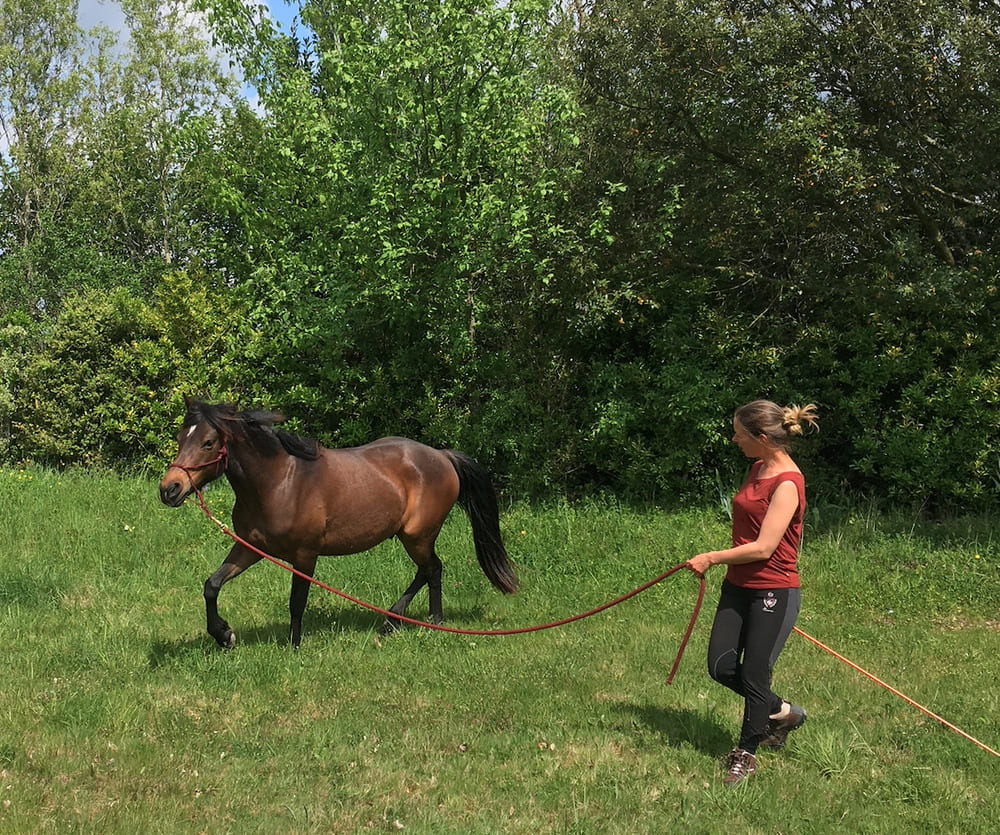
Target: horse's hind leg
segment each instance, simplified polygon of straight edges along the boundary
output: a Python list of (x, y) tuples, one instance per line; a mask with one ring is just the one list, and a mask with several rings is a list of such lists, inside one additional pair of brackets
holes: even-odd
[(438, 624), (443, 623), (444, 619), (442, 603), (442, 580), (443, 566), (436, 553), (432, 549), (431, 558), (427, 567), (428, 575), (427, 580), (429, 599), (429, 606), (430, 622)]
[[(429, 593), (430, 622), (443, 623), (442, 594), (442, 564), (431, 545), (428, 551), (404, 541), (404, 546), (411, 558), (418, 565), (415, 578), (400, 598), (389, 610), (392, 614), (404, 615), (409, 605), (417, 593), (426, 585)], [(397, 619), (387, 618), (382, 631), (386, 633), (400, 627), (402, 622)]]
[[(416, 574), (415, 578), (400, 598), (390, 607), (389, 611), (394, 614), (405, 615), (407, 608), (414, 597), (428, 582), (426, 571), (423, 567), (419, 567)], [(395, 618), (386, 618), (382, 628), (382, 633), (386, 634), (402, 627), (402, 621)]]
[(207, 631), (223, 649), (232, 649), (236, 642), (236, 637), (226, 621), (218, 613), (217, 600), (222, 586), (259, 560), (251, 551), (238, 544), (233, 546), (224, 562), (204, 584), (204, 596), (206, 607)]

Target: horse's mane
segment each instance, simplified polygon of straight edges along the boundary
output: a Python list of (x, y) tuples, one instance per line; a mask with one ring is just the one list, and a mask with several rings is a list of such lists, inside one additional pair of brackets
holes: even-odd
[(210, 404), (200, 401), (188, 400), (184, 427), (193, 426), (205, 421), (228, 441), (242, 441), (251, 444), (258, 452), (269, 457), (278, 454), (281, 449), (295, 457), (311, 461), (319, 458), (320, 448), (318, 441), (275, 428), (275, 424), (283, 422), (286, 418), (279, 412), (261, 410), (241, 411), (235, 403)]

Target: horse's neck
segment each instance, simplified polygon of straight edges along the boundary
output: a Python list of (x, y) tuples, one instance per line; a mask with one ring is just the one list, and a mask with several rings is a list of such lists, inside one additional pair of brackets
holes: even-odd
[(286, 470), (290, 456), (283, 452), (273, 457), (264, 457), (242, 445), (234, 452), (230, 452), (230, 464), (226, 474), (238, 502), (260, 506), (265, 504), (270, 493), (283, 479), (281, 474)]

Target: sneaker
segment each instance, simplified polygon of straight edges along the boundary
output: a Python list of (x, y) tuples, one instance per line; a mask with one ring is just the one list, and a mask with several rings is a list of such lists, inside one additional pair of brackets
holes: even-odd
[(771, 718), (768, 722), (765, 738), (760, 741), (760, 746), (775, 750), (783, 748), (789, 733), (798, 728), (806, 721), (807, 716), (805, 710), (800, 706), (791, 704), (789, 715), (780, 719)]
[(755, 755), (737, 747), (728, 755), (727, 762), (728, 773), (723, 780), (724, 785), (732, 787), (755, 774), (757, 769)]

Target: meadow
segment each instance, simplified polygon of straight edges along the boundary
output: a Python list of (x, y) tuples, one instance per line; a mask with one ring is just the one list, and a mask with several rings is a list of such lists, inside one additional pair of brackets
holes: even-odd
[[(262, 562), (223, 589), (219, 609), (239, 635), (236, 650), (224, 652), (204, 632), (203, 582), (222, 560), (230, 544), (191, 501), (178, 510), (161, 506), (154, 479), (8, 468), (0, 472), (0, 631), (4, 646), (0, 703), (0, 833), (357, 833), (773, 833), (994, 832), (1000, 817), (1000, 761), (795, 634), (775, 671), (775, 690), (807, 708), (810, 718), (782, 752), (761, 754), (758, 776), (734, 790), (722, 787), (721, 758), (733, 745), (741, 710), (737, 698), (708, 679), (703, 658), (721, 574), (710, 575), (704, 608), (673, 685), (664, 683), (698, 593), (695, 576), (682, 571), (617, 607), (566, 627), (511, 637), (460, 636), (412, 627), (381, 638), (381, 617), (315, 588), (311, 593), (300, 650), (287, 647), (288, 573)], [(992, 518), (959, 518), (930, 522), (856, 503), (842, 506), (812, 502), (802, 560), (805, 589), (801, 628), (994, 749), (1000, 747), (1000, 692), (995, 683), (1000, 641), (1000, 534)], [(468, 522), (454, 510), (438, 544), (445, 567), (444, 606), (449, 626), (500, 630), (546, 623), (602, 604), (728, 537), (728, 520), (718, 507), (680, 510), (592, 502), (504, 505), (502, 529), (523, 583), (520, 594), (505, 598), (488, 585), (475, 563)], [(378, 606), (390, 605), (413, 575), (401, 547), (390, 542), (368, 554), (320, 560), (318, 578)], [(226, 485), (207, 491), (208, 504), (224, 519), (233, 499)], [(426, 616), (425, 593), (409, 609), (413, 617)]]

